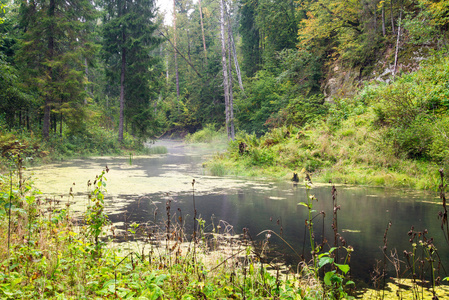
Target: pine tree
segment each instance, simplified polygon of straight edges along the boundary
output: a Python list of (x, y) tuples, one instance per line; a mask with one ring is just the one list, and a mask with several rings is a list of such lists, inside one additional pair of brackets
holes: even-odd
[(251, 77), (260, 69), (261, 59), (261, 51), (259, 46), (260, 42), (260, 34), (255, 22), (256, 11), (258, 0), (241, 0), (240, 16), (240, 24), (239, 31), (242, 37), (242, 44), (241, 46), (243, 58), (242, 69), (245, 73), (246, 76)]
[(95, 49), (92, 44), (88, 42), (88, 32), (86, 28), (88, 21), (94, 17), (94, 11), (90, 2), (86, 0), (74, 0), (69, 2), (58, 0), (36, 0), (22, 2), (21, 9), (21, 21), (25, 32), (22, 39), (21, 47), (18, 53), (19, 62), (30, 86), (35, 87), (43, 104), (43, 117), (42, 136), (48, 139), (51, 125), (56, 132), (56, 121), (58, 117), (60, 122), (60, 130), (62, 134), (62, 122), (64, 119), (72, 133), (82, 131), (83, 127), (85, 88), (86, 81), (84, 71), (85, 59), (91, 57)]
[(103, 41), (104, 52), (107, 64), (109, 79), (114, 85), (120, 83), (120, 100), (119, 141), (123, 141), (124, 124), (125, 118), (130, 125), (133, 133), (143, 137), (150, 134), (152, 120), (152, 109), (149, 104), (155, 90), (150, 86), (150, 82), (154, 77), (155, 72), (150, 70), (157, 62), (151, 51), (157, 47), (161, 41), (154, 33), (158, 26), (155, 22), (155, 15), (154, 0), (107, 0), (105, 4), (106, 10), (104, 18)]

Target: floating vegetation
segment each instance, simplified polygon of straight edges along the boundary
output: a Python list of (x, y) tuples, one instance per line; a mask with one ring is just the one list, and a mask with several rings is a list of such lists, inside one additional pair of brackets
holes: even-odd
[(342, 229), (342, 232), (353, 233), (360, 233), (361, 231), (362, 230), (348, 229)]
[[(391, 281), (387, 283), (385, 287), (381, 290), (369, 289), (364, 289), (362, 294), (357, 298), (364, 299), (382, 299), (386, 300), (409, 299), (433, 299), (434, 295), (431, 289), (428, 287), (430, 283), (426, 281), (426, 286), (419, 286), (418, 292), (416, 289), (416, 282), (414, 283), (413, 279), (405, 279), (391, 278)], [(435, 292), (439, 299), (449, 299), (449, 286), (445, 285), (440, 285), (435, 288)]]

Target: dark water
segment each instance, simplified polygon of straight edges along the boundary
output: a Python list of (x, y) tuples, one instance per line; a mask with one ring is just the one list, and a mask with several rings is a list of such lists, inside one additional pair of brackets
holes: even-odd
[[(136, 222), (142, 224), (159, 224), (162, 229), (166, 217), (166, 201), (171, 200), (170, 214), (174, 223), (182, 213), (187, 231), (193, 227), (193, 197), (190, 181), (195, 177), (198, 191), (195, 196), (195, 201), (198, 217), (206, 221), (207, 230), (212, 230), (212, 223), (216, 225), (222, 220), (232, 225), (236, 234), (242, 233), (244, 228), (248, 229), (251, 236), (256, 242), (264, 240), (264, 234), (257, 236), (261, 232), (269, 229), (281, 235), (300, 254), (310, 258), (310, 246), (308, 234), (305, 234), (305, 221), (307, 217), (307, 208), (297, 204), (306, 201), (306, 190), (302, 184), (295, 186), (290, 181), (250, 180), (240, 178), (223, 183), (225, 178), (205, 176), (202, 164), (205, 154), (216, 150), (186, 147), (174, 142), (165, 142), (169, 152), (165, 155), (154, 158), (133, 159), (133, 167), (144, 171), (147, 176), (157, 178), (169, 172), (175, 172), (171, 179), (175, 184), (178, 179), (184, 181), (185, 191), (170, 192), (170, 183), (161, 192), (135, 195), (131, 192), (112, 196), (115, 200), (126, 199), (125, 214), (123, 211), (110, 214), (110, 219), (115, 222), (122, 222), (126, 219), (128, 223)], [(444, 266), (449, 269), (449, 248), (441, 229), (437, 213), (443, 209), (434, 194), (378, 188), (337, 186), (337, 201), (341, 208), (338, 212), (338, 231), (345, 240), (354, 250), (351, 260), (351, 270), (353, 277), (369, 283), (376, 262), (383, 259), (382, 249), (385, 230), (391, 220), (392, 225), (388, 232), (387, 253), (396, 249), (400, 259), (404, 261), (403, 250), (411, 251), (412, 247), (407, 234), (412, 225), (418, 231), (428, 230), (428, 238), (433, 237)], [(331, 228), (333, 207), (331, 193), (331, 185), (315, 185), (310, 192), (319, 200), (313, 204), (316, 214), (323, 211), (327, 217), (318, 216), (314, 219), (316, 242), (321, 242), (324, 236), (328, 241), (323, 250), (327, 251), (335, 239)], [(295, 266), (300, 260), (288, 246), (273, 234), (270, 240), (273, 257)], [(396, 276), (390, 264), (389, 276)], [(201, 189), (207, 180), (208, 189)], [(405, 271), (404, 264), (401, 271)]]
[[(338, 231), (345, 240), (347, 245), (351, 245), (354, 249), (351, 260), (351, 272), (354, 277), (369, 283), (377, 261), (383, 260), (384, 233), (390, 221), (392, 225), (387, 234), (387, 253), (396, 250), (400, 259), (404, 261), (403, 250), (411, 251), (412, 247), (407, 234), (413, 225), (416, 231), (428, 230), (428, 238), (433, 237), (437, 248), (445, 266), (449, 267), (449, 248), (440, 227), (438, 213), (442, 208), (434, 194), (378, 188), (337, 186), (337, 201), (341, 208), (338, 212)], [(198, 217), (204, 219), (210, 231), (213, 222), (216, 226), (221, 219), (232, 225), (235, 233), (242, 233), (244, 227), (248, 229), (253, 239), (258, 242), (264, 240), (264, 234), (258, 235), (262, 231), (269, 229), (279, 234), (300, 254), (309, 257), (310, 250), (308, 233), (304, 234), (307, 209), (297, 203), (306, 201), (306, 189), (302, 184), (294, 185), (290, 182), (260, 180), (247, 182), (245, 186), (213, 189), (206, 194), (196, 195), (195, 200)], [(171, 215), (175, 220), (181, 213), (186, 221), (186, 229), (192, 228), (193, 211), (193, 197), (191, 189), (184, 192), (178, 193), (167, 198), (165, 193), (147, 195), (143, 200), (131, 202), (127, 207), (129, 222), (145, 223), (149, 221), (162, 224), (166, 219), (166, 200), (171, 199)], [(323, 250), (328, 250), (335, 240), (331, 225), (333, 208), (331, 192), (331, 185), (325, 186), (312, 186), (310, 192), (319, 200), (313, 204), (317, 215), (321, 211), (325, 212), (324, 225), (322, 215), (314, 219), (316, 242), (321, 242), (324, 236), (328, 241)], [(163, 161), (181, 165), (190, 164), (190, 168), (184, 170), (194, 177), (198, 174), (197, 185), (201, 185), (201, 176), (202, 172), (200, 155), (191, 154), (184, 156), (182, 148), (170, 149)], [(280, 239), (273, 234), (270, 240), (273, 255), (291, 265), (296, 265), (299, 260), (296, 254)], [(123, 221), (123, 214), (110, 215), (112, 220)], [(395, 276), (395, 272), (390, 264), (388, 276)], [(141, 163), (144, 169), (147, 162), (135, 162)], [(217, 183), (222, 179), (216, 177)], [(151, 173), (159, 171), (151, 169)], [(401, 269), (405, 272), (405, 264)], [(443, 271), (442, 277), (446, 276)]]

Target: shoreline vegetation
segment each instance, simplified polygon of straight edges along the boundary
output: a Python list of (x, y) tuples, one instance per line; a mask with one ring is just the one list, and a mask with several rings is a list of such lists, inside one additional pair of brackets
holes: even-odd
[[(70, 194), (62, 206), (57, 206), (55, 199), (42, 199), (22, 172), (27, 157), (62, 159), (77, 155), (106, 154), (106, 150), (120, 149), (120, 145), (110, 145), (99, 137), (107, 134), (99, 129), (96, 134), (87, 135), (82, 139), (52, 144), (52, 148), (38, 142), (32, 135), (23, 135), (19, 132), (3, 132), (1, 141), (2, 151), (10, 154), (8, 171), (0, 176), (1, 226), (2, 251), (0, 270), (0, 295), (6, 299), (89, 299), (93, 298), (188, 299), (208, 298), (261, 299), (349, 299), (353, 297), (383, 299), (394, 298), (397, 294), (418, 299), (447, 295), (446, 277), (436, 277), (437, 250), (426, 232), (411, 231), (412, 251), (407, 253), (409, 280), (397, 278), (396, 284), (386, 280), (386, 260), (374, 280), (374, 288), (362, 295), (349, 276), (352, 247), (338, 242), (338, 226), (334, 225), (335, 247), (324, 247), (314, 240), (313, 217), (315, 197), (310, 194), (311, 185), (306, 176), (307, 202), (298, 203), (310, 212), (306, 223), (312, 256), (294, 270), (284, 271), (277, 265), (271, 265), (266, 256), (270, 236), (277, 233), (266, 230), (264, 242), (256, 246), (244, 232), (237, 240), (225, 224), (212, 225), (212, 231), (207, 231), (205, 221), (194, 217), (194, 234), (185, 232), (183, 216), (171, 211), (171, 203), (167, 200), (165, 222), (151, 226), (127, 224), (124, 247), (106, 247), (116, 234), (104, 210), (107, 169), (89, 183), (89, 204), (82, 218), (74, 218), (70, 211)], [(227, 152), (219, 153), (204, 165), (212, 175), (265, 176), (290, 179), (293, 173), (311, 175), (313, 179), (323, 182), (364, 184), (440, 191), (440, 199), (445, 203), (445, 183), (448, 161), (449, 132), (445, 98), (441, 94), (449, 76), (449, 59), (445, 55), (429, 58), (418, 72), (399, 77), (394, 83), (366, 85), (354, 98), (337, 99), (326, 105), (326, 113), (314, 115), (303, 127), (286, 124), (272, 128), (264, 135), (238, 133), (235, 140), (229, 142)], [(215, 143), (226, 142), (225, 133), (210, 125), (185, 138), (186, 142)], [(125, 137), (120, 153), (128, 154), (133, 149), (142, 150), (143, 143)], [(213, 258), (212, 264), (202, 255), (225, 249), (225, 255)], [(447, 210), (443, 204), (442, 229), (447, 236)], [(139, 234), (145, 237), (141, 245), (132, 240)], [(123, 250), (134, 242), (138, 250)], [(424, 268), (432, 270), (429, 278), (425, 276)], [(385, 248), (388, 230), (388, 226), (384, 235)], [(422, 265), (414, 265), (417, 261), (426, 262)], [(344, 258), (341, 264), (335, 257)]]
[[(304, 297), (312, 299), (319, 298), (326, 293), (311, 269), (305, 264), (300, 274), (293, 273), (278, 264), (274, 265), (264, 259), (264, 252), (268, 246), (268, 234), (261, 250), (257, 248), (246, 233), (235, 235), (232, 226), (224, 222), (214, 225), (212, 230), (206, 230), (205, 220), (194, 218), (194, 234), (185, 232), (182, 216), (171, 212), (171, 201), (166, 202), (166, 220), (160, 224), (127, 224), (124, 230), (116, 229), (104, 212), (104, 201), (107, 185), (107, 168), (88, 184), (88, 206), (82, 217), (73, 217), (70, 207), (73, 194), (61, 200), (40, 198), (40, 191), (34, 189), (31, 181), (23, 177), (19, 157), (15, 164), (18, 168), (0, 177), (1, 204), (0, 209), (1, 220), (0, 235), (2, 241), (0, 259), (0, 298), (5, 299), (108, 299), (215, 299), (219, 298), (246, 299), (300, 299)], [(114, 239), (122, 242), (113, 244)]]
[[(205, 164), (212, 175), (258, 176), (291, 179), (294, 173), (306, 172), (319, 182), (327, 182), (405, 188), (437, 191), (439, 183), (439, 169), (443, 169), (447, 177), (449, 173), (449, 125), (447, 89), (449, 78), (449, 59), (445, 53), (436, 53), (421, 63), (418, 71), (398, 77), (393, 83), (367, 83), (353, 97), (334, 99), (332, 103), (325, 103), (325, 113), (316, 114), (303, 126), (296, 126), (286, 122), (282, 125), (269, 128), (268, 132), (262, 135), (239, 132), (234, 141), (230, 141), (227, 152), (219, 154)], [(204, 141), (207, 136), (212, 140), (219, 138), (220, 132), (206, 126), (203, 130), (188, 137), (189, 141)]]
[[(1, 0), (0, 11), (0, 299), (338, 299), (368, 298), (373, 299), (449, 299), (448, 280), (436, 247), (449, 241), (449, 224), (446, 197), (449, 174), (449, 2), (441, 0), (395, 1), (287, 1), (275, 0), (203, 1), (173, 1), (172, 24), (166, 24), (154, 1), (108, 1), (17, 1)], [(303, 228), (308, 244), (300, 264), (287, 270), (269, 260), (269, 237), (283, 235), (266, 229), (257, 244), (244, 229), (237, 239), (228, 224), (207, 224), (196, 215), (194, 180), (192, 184), (193, 220), (172, 208), (171, 200), (159, 199), (165, 206), (161, 223), (132, 223), (115, 229), (104, 209), (109, 167), (88, 182), (85, 212), (76, 217), (72, 191), (61, 199), (43, 197), (23, 171), (27, 165), (98, 155), (123, 155), (132, 165), (133, 155), (167, 153), (167, 148), (145, 144), (151, 138), (174, 135), (185, 136), (185, 141), (228, 145), (227, 152), (219, 152), (203, 165), (209, 174), (219, 176), (269, 177), (304, 182), (307, 198), (296, 207), (309, 212)], [(405, 239), (411, 243), (406, 249), (390, 249), (387, 240), (391, 221), (383, 233), (383, 259), (371, 274), (373, 290), (367, 291), (351, 279), (351, 255), (355, 250), (340, 235), (335, 185), (339, 183), (437, 191), (443, 207), (435, 219), (445, 236), (434, 241), (427, 229), (410, 229)], [(332, 225), (328, 242), (315, 240), (314, 224), (324, 213), (318, 211), (311, 181), (328, 183), (333, 200)], [(120, 239), (124, 248), (111, 246)], [(208, 255), (219, 250), (224, 256)], [(193, 222), (193, 232), (185, 232)], [(120, 181), (124, 189), (133, 189)]]
[[(232, 224), (222, 221), (210, 224), (195, 215), (193, 219), (193, 232), (187, 232), (184, 225), (192, 220), (173, 210), (171, 200), (166, 200), (164, 217), (160, 223), (153, 222), (113, 225), (104, 211), (104, 200), (108, 187), (107, 183), (108, 169), (104, 170), (87, 184), (87, 206), (81, 216), (75, 216), (71, 208), (74, 200), (71, 193), (58, 200), (41, 197), (39, 191), (34, 188), (31, 179), (24, 176), (19, 157), (15, 162), (17, 168), (6, 174), (0, 176), (0, 238), (3, 242), (0, 246), (0, 298), (5, 299), (189, 299), (352, 299), (396, 299), (398, 294), (405, 298), (426, 299), (449, 296), (448, 286), (442, 284), (448, 278), (436, 277), (440, 273), (438, 252), (427, 233), (411, 230), (410, 237), (413, 249), (408, 255), (409, 264), (405, 273), (393, 280), (387, 279), (386, 260), (373, 277), (373, 289), (358, 288), (350, 275), (350, 260), (354, 249), (339, 237), (337, 221), (338, 207), (335, 201), (332, 224), (334, 239), (333, 246), (318, 243), (314, 237), (314, 204), (319, 200), (312, 195), (313, 187), (310, 181), (305, 180), (306, 202), (297, 203), (309, 212), (305, 227), (310, 238), (309, 249), (313, 255), (302, 259), (297, 266), (286, 266), (272, 259), (270, 252), (270, 238), (275, 235), (282, 239), (281, 235), (269, 229), (257, 234), (263, 238), (257, 241), (244, 228), (242, 234), (235, 234)], [(195, 208), (195, 181), (192, 181), (192, 203)], [(388, 226), (384, 235), (384, 252), (387, 247)], [(331, 197), (335, 200), (336, 191), (334, 186)], [(441, 183), (444, 187), (444, 175), (441, 171)], [(446, 225), (442, 231), (449, 236)], [(440, 197), (446, 198), (442, 189)], [(429, 267), (433, 272), (427, 273)], [(291, 247), (287, 242), (285, 247)]]
[(152, 141), (145, 143), (142, 140), (125, 133), (122, 141), (118, 143), (115, 131), (99, 127), (79, 135), (61, 136), (57, 134), (44, 141), (40, 136), (30, 132), (18, 130), (5, 130), (0, 124), (0, 171), (7, 172), (8, 167), (15, 156), (21, 156), (23, 165), (44, 165), (52, 162), (86, 157), (115, 155), (122, 156), (130, 156), (150, 154), (163, 154), (167, 153), (167, 149), (162, 146), (153, 146)]

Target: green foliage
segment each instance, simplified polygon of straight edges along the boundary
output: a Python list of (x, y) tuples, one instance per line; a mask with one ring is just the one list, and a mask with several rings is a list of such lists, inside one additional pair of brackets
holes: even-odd
[(44, 0), (33, 3), (21, 3), (21, 26), (25, 27), (17, 57), (26, 85), (35, 90), (43, 107), (42, 134), (44, 138), (48, 138), (50, 130), (51, 117), (56, 127), (56, 117), (65, 118), (68, 126), (73, 130), (82, 130), (79, 126), (83, 124), (85, 113), (82, 105), (87, 97), (85, 87), (85, 65), (87, 58), (92, 56), (96, 49), (88, 40), (90, 22), (94, 16), (94, 9), (90, 2), (82, 0), (76, 1), (76, 5), (56, 0)]
[[(423, 189), (433, 189), (438, 186), (437, 175), (438, 166), (448, 167), (447, 151), (449, 142), (446, 87), (449, 77), (448, 58), (442, 53), (437, 53), (422, 64), (422, 68), (417, 72), (397, 78), (395, 82), (367, 85), (353, 98), (336, 98), (333, 103), (325, 106), (316, 105), (317, 111), (313, 111), (313, 100), (320, 97), (306, 99), (298, 98), (281, 108), (284, 120), (290, 126), (282, 126), (282, 122), (273, 122), (275, 128), (269, 130), (262, 136), (243, 134), (237, 135), (236, 142), (230, 143), (228, 154), (216, 156), (217, 163), (227, 166), (228, 172), (233, 174), (268, 175), (277, 177), (290, 176), (292, 172), (304, 169), (325, 181), (392, 186), (402, 186)], [(240, 142), (247, 146), (242, 154), (238, 151)], [(319, 112), (321, 108), (328, 112)]]
[[(89, 193), (91, 202), (86, 211), (84, 226), (73, 225), (70, 207), (71, 196), (61, 205), (53, 200), (44, 201), (38, 197), (39, 192), (33, 189), (32, 183), (27, 181), (15, 182), (16, 174), (9, 176), (0, 175), (0, 238), (6, 242), (8, 236), (6, 212), (4, 208), (12, 201), (10, 252), (5, 243), (0, 244), (0, 280), (0, 297), (8, 299), (32, 299), (41, 298), (50, 299), (71, 298), (82, 299), (103, 298), (144, 299), (196, 299), (201, 296), (209, 299), (236, 298), (266, 299), (271, 298), (294, 299), (320, 293), (320, 287), (317, 281), (313, 287), (309, 284), (317, 279), (308, 279), (309, 286), (296, 276), (283, 277), (267, 270), (254, 254), (254, 248), (232, 242), (232, 250), (243, 254), (238, 258), (226, 254), (215, 256), (212, 263), (203, 263), (204, 253), (209, 251), (201, 244), (196, 245), (196, 251), (192, 253), (190, 243), (183, 246), (177, 243), (172, 250), (160, 248), (149, 243), (150, 250), (143, 248), (137, 252), (121, 250), (121, 244), (104, 247), (99, 239), (105, 232), (105, 226), (108, 222), (103, 207), (105, 179), (103, 171), (93, 182)], [(218, 225), (213, 231), (217, 234), (210, 237), (219, 244), (220, 234), (224, 235), (223, 241), (228, 240), (232, 233), (221, 231)], [(205, 231), (206, 225), (204, 220), (198, 219), (203, 242), (208, 243)], [(129, 232), (135, 234), (140, 227), (136, 223)], [(21, 173), (20, 167), (12, 172)], [(173, 237), (178, 242), (174, 228)]]
[[(111, 1), (106, 3), (106, 10), (103, 20), (103, 55), (106, 61), (108, 78), (110, 83), (123, 89), (124, 102), (121, 107), (122, 112), (129, 123), (132, 133), (143, 138), (154, 137), (161, 127), (150, 104), (158, 98), (161, 82), (159, 74), (162, 70), (159, 60), (154, 54), (154, 50), (161, 42), (161, 38), (153, 34), (159, 25), (154, 22), (155, 14), (154, 0), (141, 0), (139, 1), (129, 1), (125, 3)], [(117, 96), (123, 92), (116, 89), (110, 91), (112, 96)]]
[[(102, 242), (99, 238), (104, 231), (104, 227), (110, 224), (108, 217), (104, 212), (104, 195), (106, 184), (106, 179), (104, 176), (107, 171), (103, 171), (100, 175), (96, 177), (92, 184), (93, 185), (93, 189), (89, 195), (89, 204), (86, 211), (85, 216), (85, 222), (88, 228), (88, 234), (93, 238), (95, 246), (95, 255), (101, 256)], [(91, 185), (89, 180), (88, 186)]]
[(185, 138), (186, 142), (191, 143), (205, 143), (222, 142), (222, 141), (227, 139), (226, 134), (223, 130), (223, 128), (217, 130), (214, 125), (210, 124), (206, 124), (203, 129), (199, 130), (192, 134), (188, 134)]
[(26, 113), (30, 107), (34, 106), (31, 96), (24, 92), (21, 86), (17, 70), (5, 61), (3, 60), (3, 56), (0, 52), (0, 99), (3, 99), (0, 103), (0, 113), (5, 117), (8, 128), (13, 128), (20, 124), (15, 118), (18, 113)]
[(167, 148), (164, 146), (149, 146), (148, 151), (149, 154), (167, 154), (168, 152)]
[(279, 83), (273, 75), (265, 71), (259, 71), (246, 90), (246, 96), (236, 100), (236, 109), (240, 113), (236, 115), (237, 121), (236, 123), (239, 129), (251, 133), (261, 134), (267, 132), (266, 122), (271, 116), (278, 112), (286, 101), (282, 97), (282, 89), (286, 87), (278, 84)]
[(419, 0), (418, 3), (420, 10), (416, 17), (407, 21), (406, 28), (410, 30), (412, 38), (417, 42), (425, 43), (431, 41), (439, 40), (444, 43), (448, 36), (447, 33), (447, 27), (449, 23), (449, 6), (446, 1), (438, 0), (434, 1), (426, 0)]
[(241, 18), (240, 16), (239, 32), (242, 37), (242, 43), (241, 47), (243, 59), (242, 62), (242, 70), (247, 77), (253, 77), (257, 71), (261, 68), (261, 54), (262, 50), (259, 48), (260, 40), (260, 33), (256, 23), (256, 12), (258, 1), (250, 0), (240, 0), (240, 6), (241, 4), (240, 12)]
[[(329, 299), (354, 299), (354, 297), (350, 297), (345, 289), (345, 285), (355, 284), (353, 283), (355, 282), (347, 280), (346, 284), (343, 284), (350, 269), (350, 267), (347, 262), (353, 251), (352, 247), (345, 248), (346, 252), (346, 257), (343, 264), (339, 264), (334, 261), (335, 253), (332, 252), (338, 252), (340, 247), (333, 247), (327, 252), (321, 252), (322, 250), (323, 244), (316, 243), (315, 238), (314, 225), (313, 220), (317, 217), (312, 214), (316, 212), (313, 208), (314, 206), (314, 201), (319, 201), (315, 196), (310, 194), (312, 184), (309, 176), (306, 172), (305, 181), (307, 203), (303, 202), (297, 204), (307, 208), (308, 212), (308, 216), (305, 222), (305, 225), (309, 233), (310, 249), (313, 263), (312, 263), (311, 268), (317, 277), (320, 269), (324, 269), (325, 265), (330, 264), (333, 270), (326, 272), (323, 279), (326, 288), (325, 290)], [(336, 223), (333, 224), (334, 232), (336, 234), (338, 229)], [(334, 205), (334, 217), (338, 209), (337, 209)]]
[(279, 68), (273, 73), (264, 70), (257, 72), (255, 77), (248, 80), (247, 86), (245, 90), (245, 95), (241, 93), (236, 101), (237, 120), (238, 128), (250, 133), (253, 132), (259, 135), (266, 133), (270, 127), (276, 127), (286, 125), (291, 125), (302, 126), (322, 115), (326, 112), (323, 96), (319, 94), (319, 82), (321, 78), (320, 58), (307, 51), (300, 51), (289, 49), (285, 49), (277, 53), (277, 57), (279, 61)]
[[(294, 1), (272, 0), (258, 0), (255, 6), (256, 14), (255, 19), (257, 27), (261, 35), (261, 42), (263, 46), (262, 58), (263, 62), (263, 69), (276, 73), (278, 67), (281, 62), (277, 57), (277, 52), (278, 52), (284, 49), (296, 49), (298, 26), (299, 20), (296, 11), (298, 4)], [(245, 29), (250, 30), (250, 28), (246, 28)]]
[(300, 96), (289, 101), (286, 107), (280, 109), (279, 114), (278, 120), (273, 121), (278, 124), (291, 125), (299, 126), (300, 127), (319, 118), (327, 113), (328, 107), (325, 106), (323, 97), (320, 95), (315, 95), (311, 97), (306, 99), (304, 97)]

